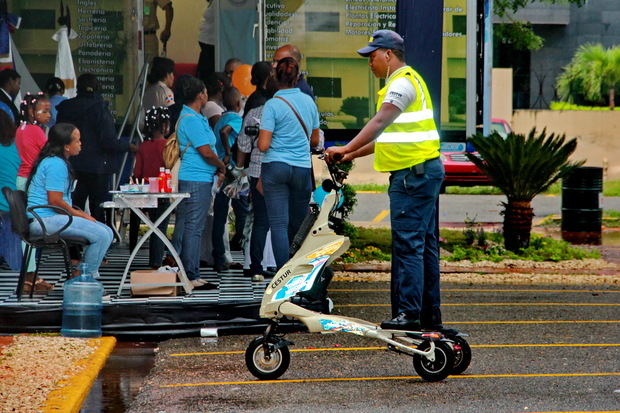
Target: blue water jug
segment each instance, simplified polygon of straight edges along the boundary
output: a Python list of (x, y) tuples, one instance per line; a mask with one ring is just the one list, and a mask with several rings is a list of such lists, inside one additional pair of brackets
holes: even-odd
[(72, 337), (93, 338), (102, 336), (101, 324), (102, 322), (102, 298), (104, 290), (103, 285), (90, 274), (85, 271), (85, 266), (81, 265), (80, 269), (81, 275), (72, 279), (67, 281), (64, 285), (63, 308), (62, 323), (61, 334), (66, 337)]

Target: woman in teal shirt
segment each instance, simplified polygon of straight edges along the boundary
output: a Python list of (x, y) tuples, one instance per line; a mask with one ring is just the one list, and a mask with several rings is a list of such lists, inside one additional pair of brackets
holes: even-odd
[(276, 80), (279, 89), (275, 96), (266, 103), (263, 110), (257, 147), (264, 153), (262, 160), (261, 177), (268, 217), (271, 230), (271, 237), (277, 268), (281, 267), (288, 261), (290, 241), (298, 231), (307, 212), (311, 194), (312, 177), (310, 148), (318, 145), (320, 139), (318, 110), (313, 100), (296, 87), (299, 76), (299, 67), (294, 59), (287, 57), (279, 61), (276, 67)]
[(177, 210), (174, 238), (180, 239), (180, 256), (188, 277), (195, 289), (211, 289), (217, 287), (200, 278), (200, 251), (207, 215), (211, 202), (211, 191), (214, 179), (217, 175), (221, 180), (225, 171), (225, 164), (218, 158), (215, 148), (216, 139), (206, 118), (201, 114), (201, 110), (206, 104), (208, 97), (204, 83), (195, 77), (190, 77), (184, 85), (183, 93), (186, 98), (177, 124), (177, 138), (182, 155), (179, 173), (179, 192), (188, 192), (191, 196), (181, 202)]
[[(60, 207), (66, 210), (73, 218), (72, 224), (63, 231), (62, 235), (78, 237), (86, 239), (90, 243), (84, 248), (83, 259), (87, 273), (97, 276), (100, 265), (113, 239), (113, 233), (110, 228), (83, 211), (72, 207), (71, 198), (71, 192), (73, 185), (72, 173), (68, 159), (80, 153), (81, 149), (80, 132), (74, 125), (66, 123), (58, 123), (50, 130), (48, 140), (34, 165), (26, 187), (28, 195), (28, 207), (40, 205), (51, 205)], [(56, 232), (68, 222), (69, 217), (49, 208), (36, 209), (48, 233)], [(33, 219), (30, 224), (30, 233), (34, 235), (40, 235), (43, 231), (38, 219)], [(29, 218), (35, 218), (30, 213)]]
[[(13, 122), (9, 116), (4, 112), (0, 110), (0, 166), (0, 189), (7, 187), (15, 191), (17, 174), (21, 161), (15, 142), (15, 127)], [(0, 194), (0, 256), (10, 268), (15, 271), (19, 271), (22, 257), (22, 252), (20, 242), (20, 237), (13, 233), (11, 223), (8, 203), (1, 191)]]

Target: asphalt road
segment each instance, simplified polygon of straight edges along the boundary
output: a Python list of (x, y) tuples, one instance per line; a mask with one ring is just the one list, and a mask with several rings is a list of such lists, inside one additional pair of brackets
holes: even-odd
[[(444, 319), (447, 325), (468, 333), (473, 355), (472, 365), (463, 375), (450, 377), (439, 383), (425, 383), (414, 373), (410, 357), (384, 351), (380, 342), (342, 333), (332, 335), (291, 334), (286, 337), (293, 342), (291, 366), (276, 382), (259, 382), (246, 370), (243, 353), (252, 336), (230, 336), (203, 342), (197, 338), (177, 339), (161, 343), (155, 366), (129, 411), (134, 413), (219, 412), (448, 412), (500, 412), (619, 411), (620, 404), (620, 291), (600, 287), (563, 289), (556, 287), (467, 286), (442, 285)], [(336, 312), (377, 322), (387, 317), (389, 310), (388, 283), (333, 283), (329, 291), (336, 304)]]
[[(440, 198), (440, 205), (439, 218), (441, 223), (462, 223), (467, 219), (472, 219), (480, 223), (492, 223), (503, 222), (503, 217), (499, 214), (502, 209), (501, 202), (505, 202), (506, 198), (502, 195), (450, 195), (442, 194)], [(351, 222), (362, 223), (389, 224), (389, 204), (388, 195), (384, 193), (358, 193), (358, 202), (351, 217)], [(533, 205), (536, 220), (554, 214), (561, 215), (561, 197), (541, 195), (534, 198)], [(603, 202), (603, 209), (620, 210), (620, 197), (604, 197)]]

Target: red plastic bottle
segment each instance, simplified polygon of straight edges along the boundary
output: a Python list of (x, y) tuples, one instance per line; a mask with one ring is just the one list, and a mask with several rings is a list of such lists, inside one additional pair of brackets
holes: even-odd
[(162, 193), (167, 192), (166, 189), (167, 178), (166, 176), (165, 169), (164, 167), (160, 167), (160, 171), (158, 176), (159, 180), (159, 192)]
[(170, 193), (173, 192), (172, 181), (172, 177), (170, 169), (165, 169), (166, 179), (166, 192)]

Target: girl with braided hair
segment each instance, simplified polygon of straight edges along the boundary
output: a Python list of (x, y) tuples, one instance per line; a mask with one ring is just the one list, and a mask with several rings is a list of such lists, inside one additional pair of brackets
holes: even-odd
[[(18, 190), (25, 190), (27, 181), (31, 174), (32, 168), (47, 140), (46, 134), (44, 128), (50, 119), (51, 115), (51, 106), (49, 101), (43, 93), (33, 94), (27, 93), (22, 100), (20, 107), (20, 114), (22, 121), (16, 130), (15, 141), (21, 161), (16, 182), (16, 186)], [(33, 253), (27, 265), (27, 274), (29, 278), (34, 273), (36, 266), (35, 260), (36, 254)], [(52, 286), (37, 279), (35, 285), (35, 289), (51, 289)]]
[[(147, 111), (145, 116), (144, 131), (145, 140), (140, 146), (136, 156), (136, 163), (134, 169), (134, 176), (138, 179), (143, 179), (147, 181), (149, 177), (156, 177), (159, 173), (160, 167), (164, 167), (163, 150), (166, 142), (165, 137), (169, 134), (170, 126), (170, 114), (167, 107), (159, 106), (161, 107), (153, 107)], [(162, 263), (164, 252), (164, 244), (157, 236), (151, 236), (149, 240), (149, 265), (153, 268), (159, 268)], [(165, 199), (159, 199), (157, 209), (151, 208), (146, 210), (152, 221), (155, 222), (166, 209), (169, 205), (169, 201)], [(130, 224), (130, 244), (135, 244), (137, 241), (137, 231), (139, 224), (137, 217), (132, 214), (132, 221)], [(160, 224), (159, 228), (165, 235), (168, 224), (168, 219), (166, 219)]]
[(16, 143), (20, 157), (22, 161), (18, 173), (17, 188), (24, 190), (26, 182), (29, 176), (34, 162), (38, 157), (39, 153), (47, 141), (47, 139), (44, 127), (49, 122), (51, 115), (51, 105), (49, 100), (43, 93), (35, 94), (27, 93), (21, 103), (20, 108), (21, 119), (23, 119), (16, 132)]

